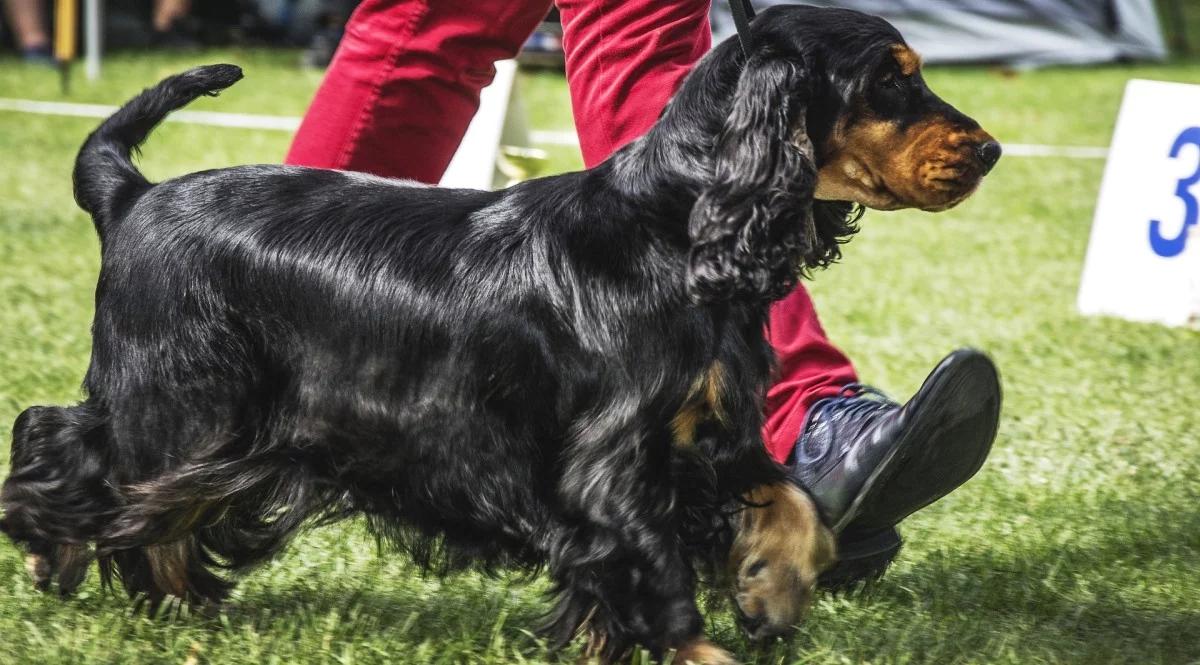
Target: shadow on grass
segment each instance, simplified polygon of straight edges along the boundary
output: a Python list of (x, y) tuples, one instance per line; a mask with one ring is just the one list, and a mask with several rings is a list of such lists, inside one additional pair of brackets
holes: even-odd
[[(715, 639), (749, 661), (778, 663), (820, 661), (825, 655), (842, 654), (854, 660), (911, 660), (915, 662), (1029, 662), (1188, 662), (1200, 657), (1200, 613), (1182, 598), (1191, 587), (1172, 583), (1192, 578), (1200, 568), (1200, 508), (1144, 510), (1142, 503), (1114, 497), (1065, 508), (1061, 505), (1010, 536), (932, 550), (909, 563), (902, 560), (885, 578), (868, 589), (826, 603), (795, 640), (758, 648), (743, 639), (723, 605), (709, 605), (707, 614)], [(251, 625), (263, 633), (337, 623), (337, 640), (384, 639), (392, 650), (428, 643), (434, 651), (503, 660), (514, 653), (535, 661), (551, 657), (533, 632), (551, 606), (544, 582), (507, 574), (494, 578), (468, 573), (441, 578), (424, 576), (385, 553), (378, 569), (343, 575), (323, 574), (272, 589), (270, 572), (256, 579), (226, 607), (230, 625)]]
[(541, 593), (545, 586), (516, 574), (489, 577), (473, 573), (453, 574), (443, 578), (422, 576), (414, 566), (401, 566), (405, 580), (382, 579), (379, 584), (366, 583), (356, 586), (349, 580), (316, 580), (314, 585), (292, 586), (284, 590), (259, 587), (241, 594), (225, 610), (231, 623), (250, 623), (260, 630), (271, 630), (276, 623), (318, 625), (332, 617), (348, 631), (341, 639), (352, 639), (354, 633), (387, 633), (389, 641), (412, 644), (425, 643), (442, 644), (465, 655), (491, 653), (500, 646), (534, 659), (547, 656), (546, 644), (535, 634), (551, 607), (551, 600)]
[(852, 602), (878, 605), (883, 613), (924, 613), (933, 619), (929, 625), (958, 636), (962, 651), (983, 653), (995, 637), (1007, 633), (1016, 640), (1010, 648), (1020, 654), (1023, 648), (1040, 654), (1053, 653), (1055, 660), (1070, 661), (1085, 653), (1108, 660), (1134, 659), (1127, 662), (1195, 662), (1200, 656), (1200, 615), (1186, 597), (1200, 568), (1200, 510), (1147, 511), (1141, 505), (1106, 499), (1095, 516), (1059, 514), (1036, 535), (1015, 536), (1012, 543), (997, 540), (992, 548), (938, 549), (910, 565), (898, 567), (877, 584), (851, 597)]

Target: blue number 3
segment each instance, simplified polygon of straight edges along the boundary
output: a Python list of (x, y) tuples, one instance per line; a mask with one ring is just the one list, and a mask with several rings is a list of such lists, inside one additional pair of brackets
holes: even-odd
[[(1161, 234), (1159, 220), (1151, 221), (1149, 227), (1149, 238), (1151, 247), (1156, 254), (1165, 257), (1173, 257), (1182, 253), (1186, 245), (1190, 228), (1200, 220), (1200, 205), (1189, 190), (1194, 185), (1200, 181), (1200, 163), (1198, 163), (1196, 172), (1189, 177), (1179, 180), (1176, 187), (1175, 194), (1185, 205), (1184, 223), (1178, 235), (1173, 238), (1164, 238)], [(1180, 151), (1185, 145), (1193, 145), (1200, 149), (1200, 127), (1192, 127), (1183, 131), (1176, 139), (1170, 152), (1170, 158), (1177, 158)]]

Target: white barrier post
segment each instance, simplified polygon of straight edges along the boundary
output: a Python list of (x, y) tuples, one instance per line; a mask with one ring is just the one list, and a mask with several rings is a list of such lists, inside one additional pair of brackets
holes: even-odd
[(87, 79), (92, 80), (98, 79), (100, 74), (102, 39), (102, 26), (100, 0), (86, 0), (84, 21), (85, 31), (85, 71)]
[(1078, 308), (1082, 313), (1111, 315), (1135, 321), (1157, 322), (1173, 326), (1200, 325), (1200, 98), (1200, 86), (1132, 79), (1126, 87), (1098, 200), (1078, 298)]
[(479, 189), (492, 189), (496, 184), (497, 161), (500, 154), (500, 147), (510, 100), (514, 92), (517, 67), (516, 60), (505, 60), (496, 63), (496, 75), (492, 83), (481, 91), (479, 108), (440, 182), (440, 186)]

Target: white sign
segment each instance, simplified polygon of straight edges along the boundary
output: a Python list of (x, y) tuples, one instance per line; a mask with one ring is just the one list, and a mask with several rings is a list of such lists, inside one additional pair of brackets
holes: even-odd
[(496, 74), (492, 83), (481, 90), (479, 107), (439, 184), (444, 187), (480, 189), (498, 189), (535, 174), (545, 160), (545, 153), (529, 147), (530, 137), (525, 115), (516, 84), (518, 61), (509, 59), (495, 62)]
[(1173, 326), (1200, 325), (1200, 85), (1132, 80), (1127, 85), (1101, 187), (1077, 303), (1081, 313), (1112, 315), (1136, 321), (1158, 322)]

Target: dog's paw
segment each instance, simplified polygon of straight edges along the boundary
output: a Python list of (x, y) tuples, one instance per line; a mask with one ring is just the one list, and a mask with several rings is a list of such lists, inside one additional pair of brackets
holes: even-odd
[(47, 553), (29, 553), (25, 559), (25, 568), (36, 589), (43, 592), (49, 591), (53, 583), (57, 582), (59, 595), (66, 596), (73, 594), (84, 580), (92, 560), (92, 553), (85, 545), (53, 545)]
[(40, 591), (47, 591), (50, 587), (53, 571), (50, 557), (32, 553), (25, 556), (25, 568), (36, 589)]
[(676, 650), (671, 661), (672, 665), (738, 665), (738, 661), (732, 654), (704, 638), (698, 638)]
[(745, 495), (750, 506), (740, 516), (738, 534), (731, 552), (729, 566), (734, 575), (733, 598), (741, 625), (751, 639), (758, 640), (789, 634), (803, 620), (809, 610), (819, 574), (836, 562), (836, 537), (821, 521), (814, 502), (799, 489), (787, 482), (758, 487)]

